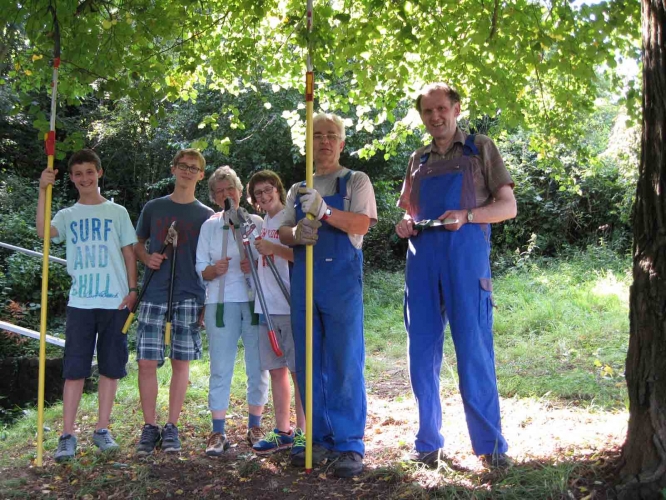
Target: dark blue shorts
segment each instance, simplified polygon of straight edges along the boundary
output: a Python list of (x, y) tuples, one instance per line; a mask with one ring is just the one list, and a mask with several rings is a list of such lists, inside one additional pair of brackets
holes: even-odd
[(82, 309), (67, 306), (65, 351), (63, 361), (63, 378), (70, 380), (82, 379), (90, 376), (92, 360), (95, 349), (95, 342), (97, 336), (97, 358), (100, 375), (113, 379), (120, 379), (126, 376), (126, 366), (129, 356), (127, 335), (122, 333), (122, 329), (129, 314), (129, 309), (118, 310), (112, 309)]

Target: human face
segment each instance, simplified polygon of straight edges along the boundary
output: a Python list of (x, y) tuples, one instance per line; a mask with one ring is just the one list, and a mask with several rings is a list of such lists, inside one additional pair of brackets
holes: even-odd
[(194, 184), (204, 178), (204, 172), (201, 168), (199, 159), (195, 156), (185, 155), (179, 159), (176, 166), (172, 166), (171, 172), (176, 178), (177, 183), (188, 184), (192, 183)]
[(103, 173), (101, 169), (98, 171), (94, 163), (90, 162), (86, 162), (72, 165), (70, 172), (70, 178), (81, 196), (98, 193), (98, 181), (101, 177)]
[(452, 138), (455, 133), (457, 125), (457, 117), (460, 113), (460, 103), (453, 103), (446, 93), (442, 90), (435, 90), (423, 96), (421, 100), (421, 119), (427, 130), (436, 142), (439, 140), (448, 140)]
[(315, 166), (318, 171), (337, 168), (339, 165), (340, 154), (344, 146), (344, 138), (340, 136), (340, 131), (334, 122), (327, 120), (321, 120), (314, 125), (313, 132), (313, 149)]
[(232, 181), (228, 179), (217, 181), (214, 191), (214, 196), (216, 204), (221, 207), (224, 207), (224, 203), (227, 197), (233, 200), (234, 207), (236, 210), (239, 206), (241, 193), (235, 186)]
[(279, 194), (275, 186), (267, 182), (256, 183), (253, 189), (253, 194), (260, 208), (265, 212), (272, 216), (276, 214), (282, 207)]

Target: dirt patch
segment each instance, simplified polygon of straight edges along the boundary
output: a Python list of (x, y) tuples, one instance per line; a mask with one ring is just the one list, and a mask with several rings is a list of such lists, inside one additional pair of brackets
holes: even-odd
[(188, 424), (188, 415), (184, 416), (181, 431), (183, 450), (178, 456), (168, 456), (160, 452), (147, 459), (136, 459), (130, 446), (125, 446), (125, 452), (107, 460), (97, 456), (86, 441), (86, 431), (81, 431), (80, 457), (73, 464), (57, 465), (48, 453), (43, 469), (20, 457), (29, 449), (17, 450), (16, 464), (0, 471), (0, 498), (18, 497), (111, 499), (116, 498), (221, 498), (284, 499), (387, 498), (426, 498), (431, 493), (458, 498), (491, 498), (495, 487), (515, 488), (514, 497), (527, 499), (529, 493), (520, 494), (525, 478), (547, 467), (560, 472), (565, 479), (568, 498), (612, 498), (612, 472), (619, 461), (619, 450), (626, 433), (627, 412), (591, 412), (575, 407), (531, 400), (507, 399), (501, 401), (504, 432), (517, 465), (507, 474), (515, 474), (515, 483), (506, 473), (488, 472), (472, 453), (460, 396), (443, 398), (443, 433), (446, 439), (446, 461), (439, 469), (431, 470), (405, 464), (401, 459), (411, 447), (417, 427), (417, 415), (405, 367), (396, 365), (386, 376), (368, 383), (368, 409), (365, 467), (362, 477), (344, 480), (333, 477), (330, 464), (319, 465), (310, 475), (290, 466), (288, 452), (262, 458), (255, 456), (245, 442), (245, 428), (241, 418), (229, 420), (227, 433), (233, 445), (224, 457), (213, 459), (204, 456), (205, 432)]

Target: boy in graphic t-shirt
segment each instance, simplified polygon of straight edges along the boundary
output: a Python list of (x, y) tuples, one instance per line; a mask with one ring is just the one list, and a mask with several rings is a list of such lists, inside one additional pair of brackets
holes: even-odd
[[(102, 451), (116, 450), (118, 446), (108, 429), (118, 381), (125, 376), (128, 353), (127, 337), (121, 330), (137, 297), (137, 268), (132, 246), (137, 240), (133, 225), (125, 208), (102, 197), (98, 190), (98, 181), (103, 175), (100, 159), (94, 151), (85, 148), (72, 155), (68, 163), (69, 175), (79, 194), (78, 203), (57, 212), (51, 223), (50, 233), (53, 243), (66, 243), (67, 270), (72, 279), (67, 310), (65, 347), (63, 363), (63, 376), (65, 383), (63, 393), (63, 429), (55, 455), (56, 462), (72, 459), (76, 454), (77, 439), (74, 434), (74, 425), (85, 379), (90, 376), (92, 360), (97, 338), (97, 357), (100, 376), (98, 388), (99, 412), (92, 442)], [(58, 171), (46, 168), (40, 176), (36, 226), (39, 237), (44, 238), (44, 212), (47, 185), (54, 183)]]

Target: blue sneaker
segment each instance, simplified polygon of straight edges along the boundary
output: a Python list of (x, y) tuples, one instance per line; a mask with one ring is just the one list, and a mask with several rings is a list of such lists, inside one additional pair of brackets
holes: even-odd
[(98, 431), (94, 431), (93, 436), (93, 443), (98, 447), (101, 452), (107, 452), (116, 451), (119, 449), (119, 445), (117, 443), (113, 438), (110, 432), (106, 429), (102, 429)]
[(294, 440), (294, 432), (293, 430), (288, 434), (281, 432), (277, 428), (268, 433), (258, 442), (253, 447), (253, 449), (257, 455), (266, 455), (292, 447)]
[(59, 439), (57, 449), (55, 455), (55, 460), (59, 463), (73, 459), (76, 453), (77, 441), (76, 437), (70, 434), (62, 435)]
[(149, 424), (146, 423), (143, 427), (139, 443), (136, 448), (136, 452), (137, 456), (144, 456), (151, 455), (159, 445), (162, 439), (161, 435), (162, 431), (161, 427)]
[(171, 423), (168, 423), (163, 427), (161, 436), (162, 440), (162, 451), (166, 453), (173, 453), (181, 451), (181, 443), (179, 437), (178, 427)]

